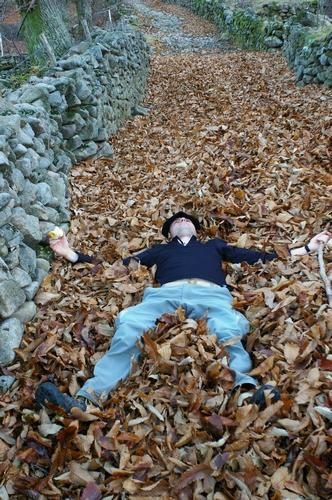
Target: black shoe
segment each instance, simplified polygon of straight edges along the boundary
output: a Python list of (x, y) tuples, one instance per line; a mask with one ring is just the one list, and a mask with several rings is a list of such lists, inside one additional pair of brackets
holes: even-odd
[(86, 409), (86, 402), (82, 399), (76, 399), (68, 395), (61, 392), (56, 386), (56, 385), (50, 382), (46, 382), (39, 385), (36, 391), (35, 397), (37, 409), (41, 409), (47, 401), (48, 402), (63, 409), (66, 413), (70, 413), (70, 410), (75, 407), (79, 408), (83, 411), (87, 410)]
[(260, 410), (264, 410), (265, 409), (267, 405), (266, 404), (265, 392), (267, 392), (268, 397), (269, 395), (269, 400), (273, 403), (277, 402), (280, 398), (280, 394), (279, 390), (275, 387), (269, 384), (265, 384), (255, 391), (253, 395), (250, 399), (249, 402), (253, 404), (257, 404), (258, 405)]

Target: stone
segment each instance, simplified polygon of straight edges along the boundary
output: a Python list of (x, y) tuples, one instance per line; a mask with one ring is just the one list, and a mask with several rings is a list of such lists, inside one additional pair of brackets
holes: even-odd
[(63, 126), (62, 126), (60, 130), (64, 138), (64, 139), (68, 139), (72, 137), (77, 133), (77, 129), (75, 124), (74, 123), (70, 123)]
[(45, 144), (42, 139), (36, 138), (35, 137), (33, 145), (33, 149), (37, 152), (38, 155), (42, 155), (45, 154), (46, 150), (46, 148)]
[(52, 192), (50, 187), (46, 182), (42, 182), (37, 184), (36, 185), (36, 197), (37, 201), (38, 201), (44, 205), (47, 205), (52, 199)]
[(55, 224), (59, 223), (59, 216), (57, 210), (51, 207), (47, 206), (45, 206), (41, 203), (37, 202), (30, 206), (31, 207), (26, 207), (26, 211), (31, 215), (35, 216), (36, 217), (41, 221), (49, 221)]
[(3, 150), (7, 148), (8, 144), (11, 144), (11, 140), (8, 141), (8, 138), (6, 136), (2, 135), (0, 135), (0, 150)]
[(83, 81), (78, 81), (76, 87), (76, 95), (81, 102), (85, 101), (90, 95), (91, 95), (92, 91), (88, 84), (87, 85), (86, 81), (82, 80)]
[(29, 285), (32, 281), (32, 280), (29, 274), (25, 271), (19, 267), (17, 267), (12, 270), (11, 275), (12, 273), (12, 277), (18, 284), (18, 285), (22, 288)]
[(34, 131), (36, 136), (38, 136), (44, 133), (46, 133), (49, 138), (49, 131), (50, 133), (49, 127), (50, 129), (49, 124), (46, 118), (45, 119), (41, 118), (37, 118), (36, 116), (32, 116), (27, 118), (28, 123), (29, 123)]
[(12, 269), (18, 266), (19, 264), (19, 247), (13, 247), (8, 250), (10, 250), (7, 255), (4, 259), (9, 269)]
[(38, 86), (36, 86), (28, 85), (18, 100), (18, 102), (25, 103), (32, 103), (36, 101), (38, 101), (42, 98), (48, 97), (48, 92), (45, 88)]
[(319, 59), (321, 65), (325, 66), (329, 64), (329, 60), (327, 56), (324, 54), (322, 54)]
[(52, 92), (49, 96), (49, 102), (52, 108), (56, 108), (60, 113), (63, 113), (68, 107), (67, 101), (66, 100), (64, 96), (57, 90), (58, 91)]
[(317, 68), (315, 66), (311, 67), (313, 66), (305, 68), (304, 67), (304, 72), (303, 70), (304, 75), (311, 76), (316, 76), (317, 74)]
[(26, 157), (30, 159), (32, 168), (33, 171), (39, 168), (40, 164), (40, 157), (38, 153), (33, 149), (29, 147), (26, 153)]
[(36, 262), (37, 266), (38, 269), (42, 269), (43, 270), (47, 273), (49, 272), (50, 268), (50, 264), (48, 260), (41, 258), (37, 258)]
[(0, 152), (0, 167), (5, 166), (9, 166), (10, 164), (7, 156), (1, 151)]
[(77, 161), (79, 161), (90, 157), (95, 155), (98, 151), (98, 147), (96, 143), (92, 141), (89, 142), (84, 144), (84, 146), (78, 150), (75, 150), (75, 156)]
[(15, 134), (16, 136), (19, 131), (21, 127), (21, 123), (22, 121), (21, 116), (13, 114), (14, 115), (0, 116), (0, 135), (4, 135), (8, 138)]
[[(31, 159), (27, 157), (24, 157), (17, 160), (16, 163), (17, 168), (22, 172), (25, 177), (29, 177), (31, 175), (32, 171), (32, 166)], [(25, 149), (25, 153), (27, 151), (26, 147)]]
[(34, 143), (33, 142), (33, 138), (22, 129), (18, 132), (17, 136), (19, 143), (25, 146), (31, 147)]
[(20, 170), (14, 167), (12, 167), (8, 175), (8, 179), (13, 189), (18, 193), (22, 192), (24, 188), (25, 181), (25, 177), (24, 176)]
[(37, 183), (45, 181), (46, 175), (47, 175), (47, 171), (44, 170), (46, 169), (40, 168), (35, 168), (30, 176), (30, 180), (34, 183), (37, 184)]
[[(8, 193), (2, 192), (4, 193), (0, 193), (0, 210), (4, 208), (4, 207), (8, 205), (8, 203), (12, 200), (12, 196)], [(2, 225), (1, 223), (0, 226)]]
[(13, 314), (25, 301), (25, 295), (18, 284), (15, 280), (6, 280), (0, 283), (0, 316), (3, 318), (7, 318)]
[(83, 127), (80, 132), (80, 137), (81, 137), (83, 141), (94, 140), (98, 137), (98, 131), (99, 125), (97, 120), (93, 119), (91, 119), (86, 126)]
[(275, 36), (272, 36), (264, 38), (264, 43), (267, 48), (278, 48), (282, 47), (283, 43), (283, 40)]
[[(34, 82), (36, 83), (35, 87), (43, 91), (46, 96), (50, 93), (54, 92), (56, 89), (55, 85), (53, 83), (55, 82), (50, 82), (50, 80), (49, 79), (47, 83), (45, 78), (39, 78)], [(31, 77), (30, 80), (31, 82), (31, 79), (34, 77)]]
[(317, 72), (317, 78), (319, 82), (324, 83), (327, 81), (332, 80), (331, 76), (331, 71), (330, 71), (326, 69), (325, 70)]
[(36, 199), (36, 185), (27, 179), (26, 180), (23, 192), (20, 195), (20, 201), (23, 208), (27, 207), (25, 206), (30, 206)]
[(81, 68), (84, 64), (84, 62), (83, 58), (79, 55), (74, 55), (69, 57), (65, 59), (59, 60), (56, 64), (65, 70), (77, 68)]
[(86, 122), (84, 118), (82, 117), (80, 113), (76, 112), (69, 112), (71, 113), (67, 113), (64, 119), (64, 124), (75, 124), (77, 130), (79, 130), (83, 128), (86, 124)]
[(66, 173), (69, 171), (72, 166), (72, 161), (68, 155), (64, 154), (59, 154), (55, 159), (53, 168), (56, 172), (60, 170)]
[(0, 365), (6, 366), (10, 364), (15, 358), (15, 354), (14, 349), (19, 347), (22, 339), (23, 333), (23, 326), (21, 322), (16, 318), (11, 318), (6, 320), (0, 324), (0, 343), (1, 347), (0, 352)]
[(69, 222), (71, 218), (71, 214), (70, 210), (64, 207), (59, 207), (58, 211), (60, 223), (63, 224), (65, 224)]
[(103, 143), (98, 149), (97, 153), (95, 154), (95, 158), (111, 158), (115, 155), (114, 154), (113, 148), (111, 144), (107, 142)]
[(32, 281), (32, 283), (28, 286), (24, 288), (25, 295), (27, 300), (30, 301), (33, 299), (39, 289), (40, 283), (39, 281)]
[(51, 159), (46, 156), (41, 156), (43, 157), (40, 157), (39, 165), (41, 170), (47, 170), (50, 166), (52, 163)]
[[(47, 236), (48, 232), (54, 229), (54, 223), (52, 222), (44, 221), (40, 221), (40, 227), (43, 237), (44, 242), (47, 238)], [(61, 216), (59, 215), (60, 222), (62, 222)]]
[(14, 318), (18, 319), (21, 323), (25, 323), (31, 321), (34, 317), (35, 316), (37, 311), (37, 307), (35, 303), (32, 301), (27, 301), (11, 316)]
[(304, 84), (308, 84), (312, 82), (313, 80), (313, 76), (308, 75), (304, 75), (302, 79), (302, 81)]
[(14, 155), (15, 153), (16, 158), (20, 158), (22, 156), (27, 152), (27, 148), (22, 144), (17, 144), (13, 149)]
[(7, 224), (1, 227), (0, 228), (0, 237), (3, 237), (7, 243), (9, 247), (11, 247), (18, 246), (23, 240), (23, 238), (21, 234), (16, 228), (9, 224)]
[[(0, 394), (3, 394), (7, 392), (16, 380), (14, 376), (7, 375), (4, 375), (0, 376)], [(1, 491), (0, 494), (0, 498), (4, 498), (1, 495)], [(9, 498), (8, 495), (7, 498)]]
[(40, 285), (44, 279), (48, 274), (48, 272), (41, 268), (37, 268), (36, 273), (36, 280), (39, 284)]
[(134, 106), (131, 111), (132, 116), (137, 116), (135, 115), (143, 116), (147, 116), (149, 113), (149, 109), (145, 107), (138, 105)]
[(90, 42), (86, 41), (83, 41), (74, 46), (69, 49), (69, 54), (82, 54), (87, 50), (88, 50), (90, 46)]
[(36, 252), (32, 248), (27, 245), (23, 243), (19, 246), (19, 264), (21, 268), (31, 275), (34, 275), (36, 268)]
[(50, 112), (51, 108), (47, 98), (43, 98), (45, 99), (38, 99), (33, 102), (34, 106), (39, 109), (42, 110), (46, 111), (48, 113)]
[[(0, 237), (0, 257), (5, 257), (7, 256), (9, 251), (7, 246), (6, 241), (3, 237)], [(5, 278), (1, 278), (1, 276), (0, 276), (0, 280)], [(0, 266), (0, 271), (1, 269), (1, 264)]]
[(74, 87), (74, 81), (73, 79), (68, 77), (69, 76), (60, 76), (58, 74), (54, 80), (54, 84), (55, 88), (61, 92), (61, 94), (66, 94), (68, 90), (69, 89), (73, 89)]
[(11, 208), (7, 207), (0, 210), (0, 226), (6, 225), (11, 219), (12, 215), (13, 212)]
[(34, 244), (40, 241), (42, 237), (39, 227), (39, 222), (37, 217), (30, 215), (28, 215), (24, 209), (20, 207), (13, 208), (13, 213), (10, 220), (11, 224), (15, 226), (23, 235), (24, 241), (28, 243)]
[(81, 102), (76, 95), (77, 94), (71, 93), (73, 94), (66, 95), (66, 100), (69, 107), (72, 107), (81, 105)]
[(304, 72), (304, 66), (301, 65), (296, 68), (296, 76), (297, 80), (301, 80), (303, 76)]
[(73, 136), (73, 137), (66, 141), (65, 142), (66, 149), (73, 151), (74, 151), (81, 147), (83, 143), (83, 142), (80, 136), (78, 135)]
[(96, 118), (98, 117), (99, 111), (97, 106), (89, 106), (88, 111), (89, 109), (89, 113), (91, 117)]
[(56, 199), (61, 203), (59, 204), (63, 204), (63, 200), (67, 199), (66, 198), (67, 186), (64, 179), (62, 174), (55, 172), (48, 171), (46, 181), (50, 188), (53, 196)]
[(110, 135), (107, 128), (103, 127), (102, 127), (98, 129), (97, 135), (94, 140), (97, 142), (101, 142), (106, 141), (110, 138)]
[(7, 265), (3, 259), (1, 257), (0, 260), (0, 281), (7, 280), (11, 280), (12, 278), (11, 274)]

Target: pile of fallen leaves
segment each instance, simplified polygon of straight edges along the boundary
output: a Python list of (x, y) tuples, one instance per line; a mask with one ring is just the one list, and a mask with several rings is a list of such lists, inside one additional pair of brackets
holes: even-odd
[[(72, 221), (69, 238), (75, 248), (99, 256), (99, 263), (73, 266), (57, 258), (36, 299), (39, 306), (37, 317), (28, 327), (14, 363), (2, 371), (18, 378), (11, 390), (0, 398), (0, 494), (4, 498), (70, 498), (233, 499), (270, 498), (274, 500), (330, 498), (332, 490), (331, 459), (331, 342), (332, 320), (315, 255), (291, 259), (284, 254), (285, 245), (300, 246), (315, 233), (324, 229), (331, 218), (331, 90), (319, 86), (296, 87), (294, 78), (279, 54), (233, 52), (225, 54), (154, 57), (146, 102), (151, 114), (133, 118), (113, 140), (116, 156), (113, 160), (94, 160), (77, 165), (71, 173)], [(74, 394), (92, 373), (94, 364), (107, 349), (113, 333), (114, 318), (120, 309), (138, 302), (145, 287), (154, 277), (144, 268), (132, 269), (126, 277), (118, 277), (111, 268), (111, 262), (163, 239), (159, 231), (164, 218), (181, 208), (198, 215), (205, 226), (201, 237), (222, 237), (234, 245), (277, 250), (285, 257), (265, 265), (228, 265), (229, 282), (233, 287), (234, 305), (250, 319), (252, 329), (245, 342), (255, 364), (252, 374), (262, 382), (273, 382), (281, 389), (282, 399), (261, 412), (247, 401), (246, 394), (230, 391), (232, 381), (224, 348), (207, 334), (204, 317), (196, 322), (185, 318), (181, 310), (174, 316), (164, 316), (154, 330), (144, 336), (143, 359), (133, 375), (112, 394), (102, 410), (77, 411), (68, 417), (55, 407), (36, 411), (33, 394), (40, 381), (53, 380), (63, 390)], [(324, 252), (327, 273), (331, 272), (331, 252)]]
[[(331, 486), (328, 468), (331, 438), (326, 426), (324, 408), (328, 402), (323, 398), (321, 407), (314, 402), (316, 397), (328, 390), (331, 362), (324, 356), (324, 344), (317, 330), (317, 339), (310, 342), (304, 337), (301, 343), (291, 342), (290, 332), (275, 340), (275, 348), (266, 347), (262, 341), (257, 341), (258, 363), (252, 374), (281, 381), (282, 399), (260, 412), (257, 405), (248, 404), (249, 393), (232, 392), (233, 376), (227, 365), (227, 352), (207, 330), (206, 321), (187, 319), (180, 308), (175, 315), (166, 314), (161, 317), (155, 330), (146, 332), (142, 340), (142, 359), (140, 365), (135, 367), (131, 376), (111, 397), (103, 410), (90, 409), (87, 413), (75, 408), (70, 416), (64, 415), (60, 409), (55, 407), (37, 412), (26, 406), (20, 416), (21, 424), (14, 420), (20, 431), (17, 439), (1, 431), (2, 450), (13, 463), (4, 470), (9, 488), (30, 498), (38, 498), (40, 492), (47, 498), (72, 497), (75, 491), (81, 490), (81, 499), (116, 498), (117, 494), (126, 493), (132, 498), (224, 499), (237, 497), (243, 498), (309, 498), (314, 484), (322, 498), (328, 498)], [(34, 349), (33, 354), (42, 363), (46, 361), (46, 352), (52, 348), (62, 362), (74, 362), (72, 354), (66, 357), (66, 350), (51, 336)], [(71, 370), (62, 366), (62, 377)], [(6, 411), (11, 414), (15, 406), (14, 402)], [(27, 355), (29, 347), (19, 354)], [(249, 336), (249, 343), (253, 341), (254, 333)], [(10, 420), (5, 420), (6, 427), (10, 427)], [(304, 407), (305, 415), (300, 418)]]

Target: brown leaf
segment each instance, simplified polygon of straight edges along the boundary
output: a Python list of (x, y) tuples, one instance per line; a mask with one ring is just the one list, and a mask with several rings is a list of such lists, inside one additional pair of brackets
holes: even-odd
[(262, 362), (259, 366), (250, 371), (250, 375), (253, 376), (262, 375), (270, 371), (272, 368), (274, 364), (275, 360), (275, 356), (270, 356)]
[(181, 476), (174, 488), (175, 493), (180, 493), (184, 489), (193, 482), (198, 480), (203, 479), (209, 475), (212, 471), (209, 465), (205, 464), (199, 464), (184, 472)]
[(99, 500), (102, 498), (102, 494), (100, 488), (93, 482), (88, 482), (85, 487), (80, 498), (80, 500)]

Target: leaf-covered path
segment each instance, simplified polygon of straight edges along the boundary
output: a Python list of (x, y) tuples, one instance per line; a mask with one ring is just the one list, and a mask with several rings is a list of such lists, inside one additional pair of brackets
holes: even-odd
[[(40, 380), (53, 379), (63, 391), (76, 392), (108, 345), (117, 311), (138, 301), (142, 290), (153, 279), (145, 269), (133, 270), (128, 278), (114, 278), (108, 262), (161, 240), (160, 227), (166, 215), (183, 208), (201, 216), (205, 226), (203, 237), (218, 236), (240, 246), (284, 250), (284, 244), (302, 245), (312, 234), (323, 229), (331, 217), (331, 91), (319, 86), (296, 88), (293, 75), (279, 53), (224, 51), (166, 54), (156, 41), (145, 105), (151, 110), (148, 116), (135, 116), (113, 139), (115, 159), (90, 161), (77, 165), (72, 172), (72, 224), (69, 238), (75, 248), (102, 256), (103, 264), (72, 266), (57, 259), (36, 299), (40, 308), (36, 319), (28, 327), (15, 364), (9, 368), (17, 377), (17, 383), (0, 401), (0, 477), (4, 477), (2, 495), (7, 491), (11, 498), (129, 499), (309, 499), (330, 498), (332, 485), (331, 464), (331, 357), (330, 350), (332, 320), (314, 256), (276, 261), (265, 266), (228, 266), (236, 306), (246, 314), (253, 326), (246, 345), (254, 358), (254, 375), (264, 382), (274, 381), (282, 391), (282, 401), (271, 405), (263, 413), (230, 390), (230, 373), (215, 361), (225, 356), (213, 337), (205, 335), (205, 321), (187, 321), (180, 310), (176, 318), (166, 317), (146, 340), (143, 361), (132, 377), (111, 395), (103, 411), (76, 412), (69, 417), (52, 410), (35, 411), (33, 402), (35, 389)], [(176, 7), (155, 2), (148, 5), (184, 18), (186, 30), (204, 36), (215, 33), (207, 23)], [(326, 267), (331, 267), (331, 253), (325, 252)]]

